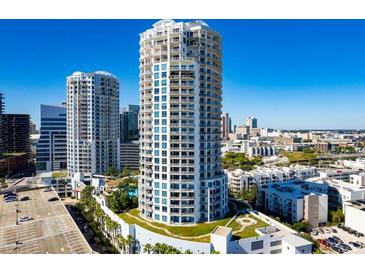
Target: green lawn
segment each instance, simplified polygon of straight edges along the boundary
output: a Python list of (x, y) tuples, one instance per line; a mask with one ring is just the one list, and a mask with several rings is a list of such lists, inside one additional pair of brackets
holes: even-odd
[(27, 153), (21, 152), (7, 152), (2, 154), (4, 155), (2, 156), (20, 156), (25, 154)]
[(52, 173), (52, 177), (56, 179), (59, 178), (65, 178), (67, 176), (67, 172), (65, 171), (57, 171)]
[[(173, 237), (161, 229), (157, 229), (148, 225), (148, 224), (152, 224), (159, 227), (164, 228), (171, 232), (171, 233), (175, 234), (175, 238), (179, 238), (179, 236), (194, 237), (211, 233), (217, 226), (225, 226), (231, 218), (233, 214), (229, 214), (226, 218), (209, 223), (202, 223), (191, 226), (170, 226), (155, 222), (152, 222), (128, 216), (125, 212), (119, 215), (123, 220), (129, 224), (136, 224), (144, 228), (149, 230), (163, 235)], [(192, 238), (188, 240), (202, 242), (210, 242), (210, 235), (208, 236), (197, 239)], [(129, 211), (130, 214), (134, 216), (138, 216), (140, 210), (134, 209)]]
[(266, 227), (270, 225), (257, 218), (249, 214), (245, 214), (247, 215), (241, 215), (237, 217), (243, 217), (243, 216), (251, 218), (256, 220), (257, 222), (257, 224), (249, 226), (241, 232), (237, 234), (234, 233), (234, 232), (239, 230), (241, 227), (241, 225), (234, 220), (229, 226), (229, 227), (233, 229), (233, 231), (234, 239), (236, 240), (244, 238), (247, 238), (259, 236), (255, 231), (256, 228)]
[(315, 159), (320, 155), (316, 153), (300, 152), (283, 152), (282, 151), (281, 156), (286, 156), (290, 162), (309, 160)]

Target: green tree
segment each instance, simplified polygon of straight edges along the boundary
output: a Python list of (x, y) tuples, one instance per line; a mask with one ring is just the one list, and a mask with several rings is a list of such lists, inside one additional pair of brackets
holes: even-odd
[(215, 250), (213, 250), (209, 253), (212, 254), (220, 254), (220, 252)]
[(166, 244), (156, 243), (153, 247), (153, 253), (156, 254), (181, 254), (181, 252), (177, 249), (172, 246)]
[(106, 172), (105, 173), (106, 176), (117, 176), (118, 174), (118, 173), (117, 169), (113, 166), (109, 166)]
[(8, 187), (8, 183), (7, 185), (5, 178), (1, 177), (0, 178), (0, 188), (4, 189)]
[(122, 250), (122, 253), (126, 253), (127, 245), (127, 239), (125, 238), (121, 235), (117, 235), (116, 239), (118, 243), (119, 248)]
[(255, 204), (256, 202), (257, 195), (258, 189), (257, 185), (253, 186), (248, 188), (250, 189), (243, 191), (237, 195), (237, 198), (249, 201), (250, 204)]
[(190, 250), (187, 250), (183, 253), (186, 254), (192, 254), (194, 253)]
[(300, 232), (306, 232), (308, 231), (310, 227), (309, 223), (305, 221), (300, 221), (302, 222), (297, 222), (292, 225), (292, 228), (297, 231)]
[(344, 216), (343, 212), (341, 208), (338, 209), (334, 211), (330, 211), (330, 214), (331, 222), (335, 224), (342, 223), (344, 220)]
[(132, 175), (132, 171), (127, 167), (125, 167), (119, 172), (118, 177), (121, 178), (128, 177)]
[(243, 153), (229, 152), (227, 153), (226, 153), (222, 159), (222, 165), (224, 169), (233, 169), (238, 168), (249, 171), (255, 168), (255, 166), (261, 165), (263, 164), (262, 159), (261, 157), (255, 157), (251, 159), (247, 158), (245, 154)]
[(119, 189), (115, 191), (107, 197), (108, 206), (113, 212), (118, 213), (134, 208), (138, 206), (138, 198), (136, 197), (130, 197), (129, 194), (129, 189), (130, 188), (126, 187), (122, 189)]
[(134, 251), (135, 241), (132, 235), (129, 234), (127, 237), (126, 241), (127, 245), (127, 249), (129, 254), (134, 254)]
[(144, 253), (151, 254), (153, 251), (153, 246), (150, 244), (148, 243), (144, 245), (144, 250), (143, 248)]

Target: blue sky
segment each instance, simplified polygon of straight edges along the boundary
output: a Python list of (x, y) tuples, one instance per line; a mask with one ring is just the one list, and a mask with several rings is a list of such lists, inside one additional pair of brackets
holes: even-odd
[[(266, 127), (287, 129), (300, 128), (365, 128), (365, 20), (204, 20), (213, 28), (221, 32), (223, 39), (223, 110), (229, 112), (235, 124), (242, 123), (248, 115), (257, 116), (260, 127)], [(138, 67), (139, 33), (150, 27), (157, 20), (0, 20), (0, 91), (5, 93), (6, 111), (10, 113), (30, 113), (35, 122), (39, 122), (40, 103), (53, 104), (65, 100), (65, 77), (75, 71), (107, 70), (117, 76), (121, 83), (121, 107), (130, 104), (138, 104)]]

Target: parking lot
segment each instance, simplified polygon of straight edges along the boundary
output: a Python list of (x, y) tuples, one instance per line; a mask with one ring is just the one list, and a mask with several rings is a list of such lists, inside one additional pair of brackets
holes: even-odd
[[(365, 237), (357, 237), (353, 234), (351, 234), (341, 229), (336, 226), (331, 226), (333, 227), (324, 227), (322, 228), (324, 233), (320, 233), (316, 236), (312, 235), (313, 238), (317, 240), (322, 239), (327, 239), (331, 237), (335, 236), (342, 240), (345, 244), (349, 245), (352, 249), (352, 250), (347, 251), (343, 253), (345, 254), (365, 254), (365, 248), (358, 248), (348, 243), (353, 242), (359, 242), (365, 245)], [(338, 253), (332, 249), (328, 248), (326, 248), (322, 245), (321, 244), (321, 249), (322, 249), (327, 253)], [(331, 230), (335, 229), (336, 233)]]
[[(6, 203), (2, 194), (0, 197), (0, 253), (20, 253), (29, 254), (38, 253), (42, 254), (51, 253), (57, 254), (68, 253), (92, 253), (92, 250), (60, 200), (49, 201), (50, 198), (58, 197), (55, 191), (44, 192), (45, 189), (34, 189), (18, 192), (17, 195), (18, 201)], [(17, 222), (18, 219), (25, 216), (33, 218), (24, 222)], [(29, 200), (21, 201), (22, 197), (29, 197)]]

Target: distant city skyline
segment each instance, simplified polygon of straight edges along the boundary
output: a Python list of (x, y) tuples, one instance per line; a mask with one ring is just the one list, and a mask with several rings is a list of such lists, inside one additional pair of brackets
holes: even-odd
[[(228, 112), (234, 125), (243, 124), (248, 116), (255, 116), (258, 120), (258, 126), (283, 129), (365, 129), (365, 109), (363, 105), (365, 98), (365, 52), (364, 48), (365, 20), (206, 20), (202, 19), (210, 26), (220, 32), (223, 38), (223, 111)], [(39, 128), (40, 104), (58, 104), (66, 100), (66, 76), (75, 71), (89, 72), (99, 70), (105, 70), (117, 76), (120, 82), (120, 105), (139, 104), (138, 78), (139, 34), (159, 20), (0, 20), (0, 34), (4, 42), (0, 44), (0, 91), (5, 95), (6, 113), (30, 114)]]

